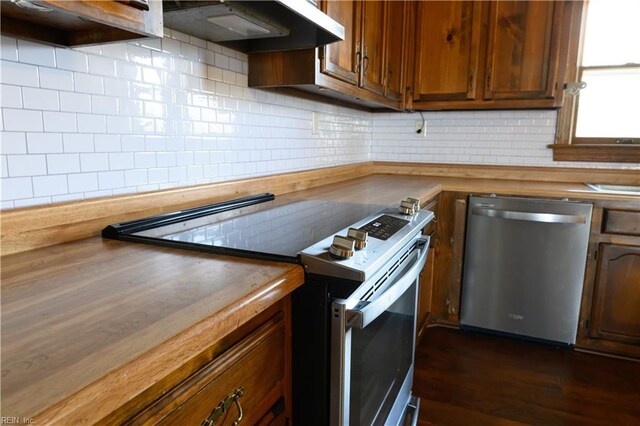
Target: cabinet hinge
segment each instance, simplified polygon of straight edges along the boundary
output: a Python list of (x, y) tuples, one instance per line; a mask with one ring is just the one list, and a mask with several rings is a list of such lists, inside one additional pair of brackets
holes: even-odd
[(318, 49), (318, 59), (320, 60), (324, 60), (325, 58), (325, 47), (323, 47)]

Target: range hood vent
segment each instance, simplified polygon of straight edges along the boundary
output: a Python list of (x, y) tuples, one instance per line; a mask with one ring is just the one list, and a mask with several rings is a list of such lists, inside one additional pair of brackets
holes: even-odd
[(200, 1), (164, 0), (163, 4), (164, 12), (164, 23), (167, 27), (244, 52), (261, 52), (313, 48), (344, 39), (344, 27), (323, 13), (312, 3), (306, 0)]

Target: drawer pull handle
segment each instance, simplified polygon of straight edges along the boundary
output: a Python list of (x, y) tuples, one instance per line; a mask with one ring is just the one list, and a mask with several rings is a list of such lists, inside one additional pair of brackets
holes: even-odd
[(226, 396), (213, 410), (207, 419), (202, 422), (200, 426), (214, 426), (214, 422), (228, 412), (232, 404), (235, 403), (239, 412), (237, 419), (232, 424), (232, 426), (238, 426), (241, 422), (243, 418), (243, 410), (240, 403), (239, 398), (244, 395), (244, 387), (240, 387), (233, 392), (233, 393)]

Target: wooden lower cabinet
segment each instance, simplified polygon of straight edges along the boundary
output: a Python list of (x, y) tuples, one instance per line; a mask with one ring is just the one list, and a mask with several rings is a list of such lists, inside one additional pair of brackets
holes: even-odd
[(135, 425), (163, 425), (200, 426), (217, 408), (219, 412), (212, 425), (230, 425), (240, 417), (240, 408), (242, 412), (241, 424), (252, 425), (285, 425), (290, 420), (290, 356), (288, 308), (272, 316), (224, 352), (216, 356), (208, 363), (150, 404), (126, 424)]
[(599, 251), (598, 272), (589, 328), (589, 335), (593, 338), (605, 339), (626, 344), (640, 345), (640, 247), (607, 244), (603, 244)]
[(640, 220), (640, 202), (620, 201), (595, 201), (594, 206), (581, 312), (576, 345), (578, 348), (610, 354), (635, 358), (640, 358), (640, 236), (638, 232)]

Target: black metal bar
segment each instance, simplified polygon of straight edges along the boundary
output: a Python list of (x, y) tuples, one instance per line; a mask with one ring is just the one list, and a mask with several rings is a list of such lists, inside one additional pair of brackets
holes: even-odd
[(225, 201), (179, 211), (131, 221), (110, 225), (102, 230), (102, 235), (104, 238), (119, 239), (126, 235), (197, 218), (219, 213), (273, 200), (275, 199), (275, 195), (271, 193), (265, 193), (226, 201)]
[(123, 241), (127, 241), (165, 247), (175, 248), (185, 250), (231, 256), (262, 260), (292, 263), (299, 263), (297, 256), (290, 256), (268, 253), (257, 252), (249, 250), (198, 244), (188, 242), (172, 240), (143, 236), (123, 234), (116, 239)]

